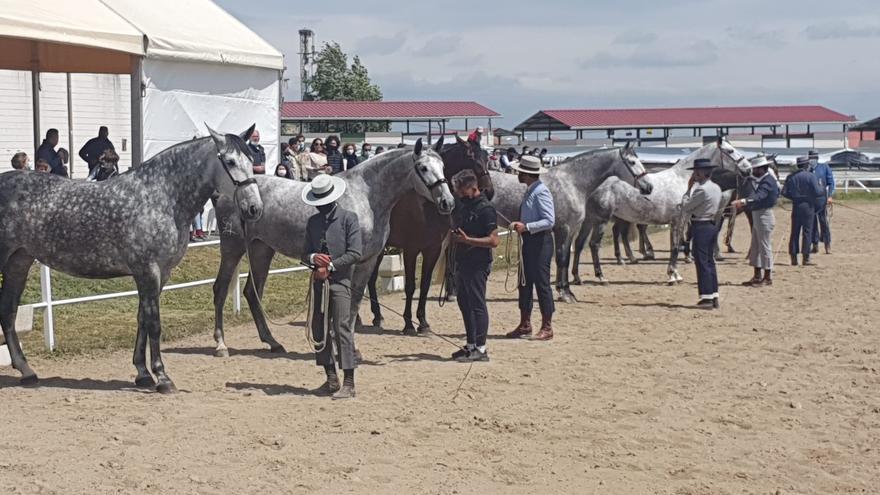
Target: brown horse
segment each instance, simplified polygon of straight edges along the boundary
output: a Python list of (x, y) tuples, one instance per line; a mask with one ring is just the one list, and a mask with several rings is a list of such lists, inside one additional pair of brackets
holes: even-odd
[[(412, 335), (431, 330), (426, 318), (426, 305), (432, 280), (432, 273), (441, 254), (443, 240), (450, 229), (450, 216), (439, 215), (436, 208), (426, 207), (425, 200), (413, 193), (401, 199), (392, 210), (390, 225), (391, 230), (386, 246), (402, 249), (405, 272), (405, 288), (406, 302), (404, 314), (405, 325), (403, 330), (405, 334)], [(462, 170), (471, 169), (477, 175), (480, 189), (491, 199), (494, 188), (488, 172), (488, 154), (478, 144), (463, 140), (456, 135), (457, 142), (443, 147), (440, 153), (444, 163), (444, 174), (448, 180)], [(377, 300), (376, 284), (378, 276), (378, 268), (382, 258), (381, 255), (368, 285), (374, 326), (381, 327), (384, 321)], [(419, 253), (422, 257), (419, 301), (416, 313), (419, 323), (418, 330), (412, 325), (412, 302), (416, 285), (416, 267)]]

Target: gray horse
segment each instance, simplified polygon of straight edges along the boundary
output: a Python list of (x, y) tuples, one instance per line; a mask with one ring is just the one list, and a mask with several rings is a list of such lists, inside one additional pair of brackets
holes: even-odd
[[(571, 302), (575, 299), (569, 287), (568, 268), (573, 238), (585, 220), (587, 197), (610, 176), (634, 184), (646, 194), (651, 192), (651, 184), (644, 180), (646, 171), (631, 146), (620, 148), (608, 148), (589, 151), (573, 157), (550, 169), (541, 179), (552, 193), (556, 216), (553, 232), (555, 243), (557, 271), (556, 276), (557, 297), (564, 302)], [(526, 187), (518, 182), (517, 176), (498, 172), (490, 172), (496, 193), (491, 201), (498, 212), (502, 226), (519, 218), (520, 206)]]
[[(20, 349), (14, 326), (18, 304), (34, 259), (57, 270), (79, 277), (101, 279), (131, 275), (134, 279), (139, 293), (138, 327), (133, 363), (138, 373), (134, 384), (140, 387), (155, 387), (160, 393), (171, 393), (177, 390), (166, 372), (160, 353), (161, 329), (158, 298), (173, 269), (186, 253), (191, 220), (215, 191), (234, 198), (241, 218), (250, 221), (261, 217), (263, 206), (252, 172), (253, 161), (245, 141), (253, 131), (252, 127), (240, 135), (211, 133), (210, 137), (184, 142), (163, 151), (137, 168), (103, 182), (74, 181), (53, 175), (24, 171), (12, 171), (0, 175), (0, 262), (3, 272), (3, 283), (0, 295), (0, 321), (14, 366), (22, 373), (21, 384), (34, 384), (38, 380)], [(146, 368), (146, 343), (149, 335), (152, 366), (158, 385)]]
[[(221, 226), (221, 262), (214, 288), (216, 357), (226, 357), (229, 353), (224, 341), (223, 309), (232, 277), (236, 276), (235, 268), (244, 254), (249, 254), (250, 272), (244, 291), (261, 340), (269, 345), (272, 352), (284, 352), (284, 348), (273, 337), (259, 304), (273, 256), (277, 252), (298, 260), (303, 253), (307, 219), (316, 213), (315, 208), (302, 203), (299, 198), (306, 183), (271, 177), (257, 177), (257, 183), (264, 202), (264, 213), (259, 221), (247, 225), (246, 237), (240, 227), (235, 206), (226, 198), (217, 203), (217, 217)], [(357, 213), (363, 240), (363, 252), (352, 279), (351, 316), (354, 324), (363, 295), (377, 258), (384, 248), (389, 234), (390, 215), (393, 207), (401, 198), (413, 191), (433, 204), (441, 214), (448, 215), (454, 207), (454, 200), (444, 176), (442, 159), (438, 153), (440, 142), (434, 150), (424, 149), (420, 139), (413, 150), (395, 149), (373, 157), (341, 175), (347, 182), (346, 192), (339, 201), (340, 206)]]
[[(688, 188), (688, 181), (691, 173), (688, 169), (697, 158), (711, 158), (715, 165), (731, 171), (748, 174), (751, 166), (745, 156), (724, 139), (706, 145), (680, 160), (670, 168), (646, 175), (645, 179), (653, 185), (653, 191), (645, 196), (628, 184), (614, 177), (608, 179), (589, 196), (587, 204), (588, 215), (575, 243), (575, 257), (572, 269), (573, 283), (581, 284), (578, 270), (580, 254), (588, 238), (596, 276), (601, 284), (607, 282), (601, 268), (599, 250), (606, 223), (614, 217), (631, 223), (653, 225), (669, 224), (673, 235), (684, 230), (679, 212), (682, 198)], [(682, 280), (678, 272), (675, 256), (670, 256), (667, 272), (670, 284)], [(671, 235), (671, 252), (677, 247), (675, 236)]]

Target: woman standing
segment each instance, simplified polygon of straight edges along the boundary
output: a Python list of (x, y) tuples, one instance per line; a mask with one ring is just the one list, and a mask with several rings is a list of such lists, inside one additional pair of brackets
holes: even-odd
[(308, 175), (306, 179), (310, 181), (318, 175), (325, 173), (329, 173), (329, 167), (327, 162), (327, 158), (325, 153), (323, 140), (317, 138), (312, 141), (309, 154)]
[(358, 165), (360, 160), (356, 154), (356, 145), (349, 143), (344, 145), (343, 150), (343, 170), (348, 170)]
[(771, 242), (772, 234), (775, 224), (775, 218), (773, 210), (779, 195), (779, 187), (775, 178), (769, 171), (770, 162), (764, 155), (752, 159), (752, 167), (755, 192), (747, 198), (741, 199), (734, 202), (737, 208), (743, 208), (750, 212), (752, 217), (752, 238), (748, 261), (754, 270), (753, 277), (742, 285), (755, 287), (772, 285), (773, 253)]

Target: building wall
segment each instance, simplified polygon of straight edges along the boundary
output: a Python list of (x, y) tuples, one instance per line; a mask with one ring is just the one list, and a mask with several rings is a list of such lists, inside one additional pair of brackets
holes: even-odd
[[(99, 126), (105, 125), (109, 128), (111, 140), (120, 156), (120, 170), (127, 170), (131, 163), (130, 86), (128, 75), (71, 74), (71, 95), (73, 115), (73, 130), (71, 143), (68, 125), (67, 82), (66, 74), (56, 73), (45, 73), (40, 75), (40, 103), (41, 137), (50, 128), (58, 129), (60, 137), (58, 146), (70, 150), (74, 178), (84, 178), (87, 174), (86, 164), (78, 157), (77, 152), (88, 139), (95, 137)], [(32, 168), (36, 159), (32, 133), (33, 127), (31, 87), (31, 76), (30, 72), (0, 70), (0, 115), (4, 115), (0, 123), (0, 172), (11, 170), (11, 156), (20, 150), (29, 154)]]
[(877, 131), (849, 131), (848, 134), (848, 138), (849, 146), (853, 148), (858, 148), (864, 142), (872, 142), (877, 140)]

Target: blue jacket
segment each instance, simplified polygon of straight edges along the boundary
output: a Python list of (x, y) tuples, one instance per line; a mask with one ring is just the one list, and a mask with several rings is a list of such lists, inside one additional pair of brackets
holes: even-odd
[(817, 177), (820, 187), (826, 192), (826, 196), (832, 196), (835, 189), (835, 183), (833, 173), (831, 167), (826, 163), (819, 163), (813, 170), (813, 174)]
[(769, 172), (753, 183), (755, 186), (755, 190), (746, 200), (746, 209), (750, 211), (770, 208), (774, 207), (778, 198), (780, 191), (776, 180)]
[(555, 210), (552, 195), (548, 188), (539, 180), (531, 185), (528, 189), (521, 205), (520, 216), (520, 221), (526, 225), (526, 230), (530, 233), (537, 233), (552, 229), (555, 223)]
[(800, 203), (807, 202), (815, 207), (824, 196), (824, 194), (815, 175), (807, 170), (801, 169), (790, 175), (786, 179), (782, 192), (782, 196), (786, 197), (796, 204)]
[(49, 163), (50, 169), (50, 173), (66, 177), (68, 176), (64, 168), (61, 158), (58, 153), (51, 144), (44, 140), (37, 151), (37, 159), (44, 159)]

